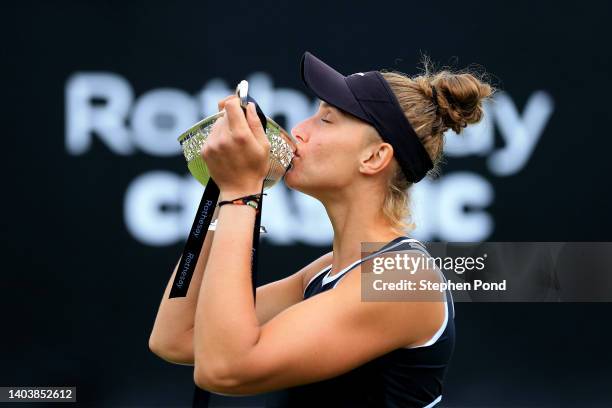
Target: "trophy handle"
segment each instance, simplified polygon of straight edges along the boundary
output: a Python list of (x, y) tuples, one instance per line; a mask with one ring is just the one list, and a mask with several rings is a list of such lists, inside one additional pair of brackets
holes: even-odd
[[(239, 98), (240, 102), (240, 105), (245, 113), (246, 115), (246, 110), (249, 100), (248, 96), (248, 92), (249, 88), (248, 81), (244, 80), (243, 80), (237, 85), (236, 90), (236, 94)], [(265, 123), (264, 126), (265, 128)]]

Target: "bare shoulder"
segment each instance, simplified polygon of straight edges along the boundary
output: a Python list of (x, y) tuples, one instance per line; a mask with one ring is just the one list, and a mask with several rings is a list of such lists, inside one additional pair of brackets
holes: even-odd
[(302, 291), (304, 291), (308, 283), (315, 275), (326, 267), (332, 264), (333, 256), (333, 250), (316, 259), (312, 262), (304, 267), (301, 271), (302, 279)]

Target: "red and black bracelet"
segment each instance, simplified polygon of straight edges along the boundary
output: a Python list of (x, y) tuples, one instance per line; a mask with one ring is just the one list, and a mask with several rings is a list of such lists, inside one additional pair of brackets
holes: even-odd
[(217, 204), (220, 207), (227, 204), (242, 205), (247, 205), (253, 207), (258, 213), (259, 209), (259, 205), (262, 195), (268, 195), (265, 193), (259, 193), (257, 194), (249, 195), (241, 197), (231, 200), (222, 201)]

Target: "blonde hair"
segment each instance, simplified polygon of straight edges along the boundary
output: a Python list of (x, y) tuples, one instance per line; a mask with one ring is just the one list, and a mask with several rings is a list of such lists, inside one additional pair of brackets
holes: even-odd
[[(380, 71), (396, 96), (402, 109), (430, 157), (434, 165), (427, 175), (433, 178), (439, 177), (443, 160), (444, 132), (450, 128), (459, 135), (467, 125), (479, 122), (483, 116), (483, 100), (491, 97), (496, 90), (484, 78), (486, 74), (479, 75), (465, 71), (456, 73), (446, 69), (434, 73), (427, 56), (423, 58), (424, 71), (421, 75), (411, 78), (403, 73)], [(414, 184), (407, 180), (396, 161), (392, 175), (388, 180), (388, 186), (383, 205), (383, 213), (399, 234), (413, 230), (416, 226), (409, 218), (410, 211), (409, 207), (410, 203), (409, 188)], [(434, 93), (432, 86), (436, 89), (436, 104), (433, 99)]]

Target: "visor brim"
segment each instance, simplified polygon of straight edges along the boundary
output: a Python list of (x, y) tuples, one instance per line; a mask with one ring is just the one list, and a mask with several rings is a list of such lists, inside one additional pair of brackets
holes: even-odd
[(361, 119), (369, 122), (369, 119), (354, 96), (346, 82), (346, 77), (313, 55), (309, 52), (305, 52), (301, 61), (301, 78), (304, 83), (318, 98), (343, 111), (351, 114)]

